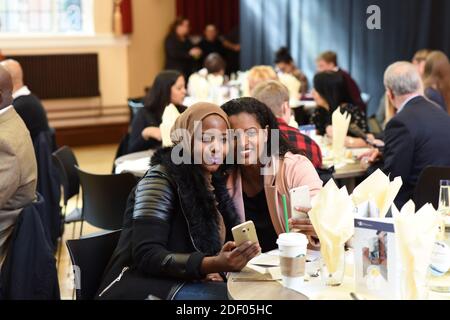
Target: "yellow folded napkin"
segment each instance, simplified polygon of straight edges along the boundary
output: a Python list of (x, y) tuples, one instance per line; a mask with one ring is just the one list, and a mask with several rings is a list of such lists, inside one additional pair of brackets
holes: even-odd
[(309, 214), (312, 223), (321, 243), (321, 253), (324, 260), (330, 273), (337, 272), (340, 257), (344, 254), (344, 244), (354, 235), (354, 228), (353, 203), (351, 198), (348, 193), (346, 188), (339, 189), (333, 180), (330, 180), (320, 192), (312, 200), (312, 209)]
[(440, 221), (439, 215), (431, 204), (427, 204), (416, 213), (414, 203), (410, 200), (399, 212), (395, 205), (392, 206), (394, 221), (397, 248), (399, 253), (402, 269), (401, 290), (402, 298), (408, 300), (427, 299), (428, 290), (426, 283), (427, 271), (430, 264), (433, 248), (438, 232)]
[(284, 85), (285, 85), (289, 92), (290, 100), (297, 101), (300, 99), (300, 95), (301, 83), (296, 77), (290, 74), (282, 73), (281, 73), (277, 76), (279, 76), (279, 81)]
[(348, 131), (351, 119), (351, 115), (349, 115), (346, 111), (343, 115), (341, 112), (341, 108), (339, 106), (332, 115), (332, 125), (333, 129), (332, 146), (332, 153), (336, 163), (343, 159), (345, 155), (345, 139), (347, 136)]
[(170, 105), (166, 107), (162, 117), (162, 122), (160, 126), (163, 147), (168, 147), (172, 146), (171, 135), (170, 137), (171, 130), (176, 121), (180, 115), (180, 114), (177, 108), (172, 104), (170, 104)]
[(402, 185), (402, 181), (401, 177), (397, 177), (391, 182), (388, 176), (385, 175), (381, 170), (377, 170), (353, 190), (352, 198), (354, 203), (357, 207), (366, 202), (374, 202), (379, 212), (379, 218), (384, 218), (396, 197)]

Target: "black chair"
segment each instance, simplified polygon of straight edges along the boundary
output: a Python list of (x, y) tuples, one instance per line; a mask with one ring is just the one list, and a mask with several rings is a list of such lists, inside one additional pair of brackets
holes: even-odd
[(140, 110), (144, 107), (144, 98), (131, 98), (129, 99), (128, 100), (128, 105), (130, 112), (130, 123), (132, 123), (134, 118), (139, 111)]
[(443, 180), (450, 180), (450, 167), (438, 167), (430, 166), (423, 170), (420, 176), (415, 190), (413, 199), (415, 204), (418, 209), (425, 205), (427, 203), (431, 203), (438, 210), (439, 203), (440, 181)]
[(121, 231), (112, 232), (93, 237), (85, 238), (77, 240), (68, 240), (66, 243), (70, 256), (74, 270), (75, 280), (76, 296), (77, 300), (93, 300), (97, 291), (100, 286), (103, 274), (116, 247), (119, 240)]
[[(75, 167), (78, 166), (77, 160), (72, 150), (68, 147), (64, 146), (52, 154), (53, 160), (57, 168), (59, 176), (63, 189), (63, 204), (64, 206), (62, 211), (65, 224), (73, 223), (72, 238), (75, 238), (75, 222), (82, 222), (82, 210), (78, 207), (80, 190), (80, 183), (77, 171)], [(69, 200), (74, 197), (76, 197), (75, 209), (71, 213), (67, 214), (67, 205)]]
[[(53, 163), (57, 170), (59, 178), (63, 191), (63, 200), (62, 217), (63, 223), (61, 223), (62, 229), (60, 233), (63, 234), (65, 225), (72, 223), (72, 238), (75, 238), (75, 228), (77, 222), (82, 222), (82, 211), (79, 207), (80, 184), (77, 172), (75, 168), (78, 164), (77, 160), (72, 150), (68, 146), (63, 146), (52, 154)], [(75, 198), (75, 208), (69, 213), (67, 213), (67, 206), (70, 199)], [(58, 245), (58, 269), (61, 260), (62, 244), (62, 235)]]
[(113, 165), (112, 174), (115, 174), (116, 168), (115, 161), (122, 156), (126, 155), (128, 152), (129, 139), (130, 135), (128, 132), (122, 139), (116, 152), (116, 153)]
[(82, 212), (83, 219), (80, 234), (82, 235), (84, 220), (95, 227), (105, 230), (113, 231), (122, 229), (123, 219), (129, 194), (136, 185), (137, 181), (134, 175), (130, 173), (126, 173), (118, 175), (99, 175), (87, 173), (77, 167), (76, 168), (80, 179), (80, 183), (82, 190), (83, 203)]

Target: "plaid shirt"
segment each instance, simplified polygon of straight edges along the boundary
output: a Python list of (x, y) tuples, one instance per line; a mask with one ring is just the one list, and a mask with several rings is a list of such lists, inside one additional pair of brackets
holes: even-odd
[(277, 118), (278, 124), (281, 132), (287, 139), (291, 144), (304, 153), (305, 156), (311, 161), (315, 168), (322, 168), (322, 155), (320, 147), (311, 138), (300, 133), (298, 129), (291, 127), (281, 118)]

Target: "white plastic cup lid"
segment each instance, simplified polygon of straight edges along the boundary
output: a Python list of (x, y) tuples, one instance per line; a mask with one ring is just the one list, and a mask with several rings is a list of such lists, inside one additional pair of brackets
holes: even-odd
[(278, 238), (277, 243), (279, 246), (306, 246), (308, 245), (308, 241), (307, 237), (303, 234), (299, 233), (282, 233), (284, 234), (280, 234)]

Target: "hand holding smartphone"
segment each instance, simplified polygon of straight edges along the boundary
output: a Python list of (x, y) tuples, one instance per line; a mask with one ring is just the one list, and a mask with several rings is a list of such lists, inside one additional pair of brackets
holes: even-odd
[(291, 212), (292, 218), (301, 219), (308, 219), (308, 215), (305, 213), (297, 211), (295, 208), (311, 208), (311, 201), (309, 187), (307, 186), (300, 186), (302, 187), (295, 188), (290, 190), (290, 196)]
[(248, 221), (244, 223), (233, 228), (232, 227), (232, 231), (233, 237), (237, 248), (238, 247), (240, 246), (244, 243), (249, 241), (253, 244), (259, 242), (257, 235), (255, 226), (253, 222), (254, 221)]

